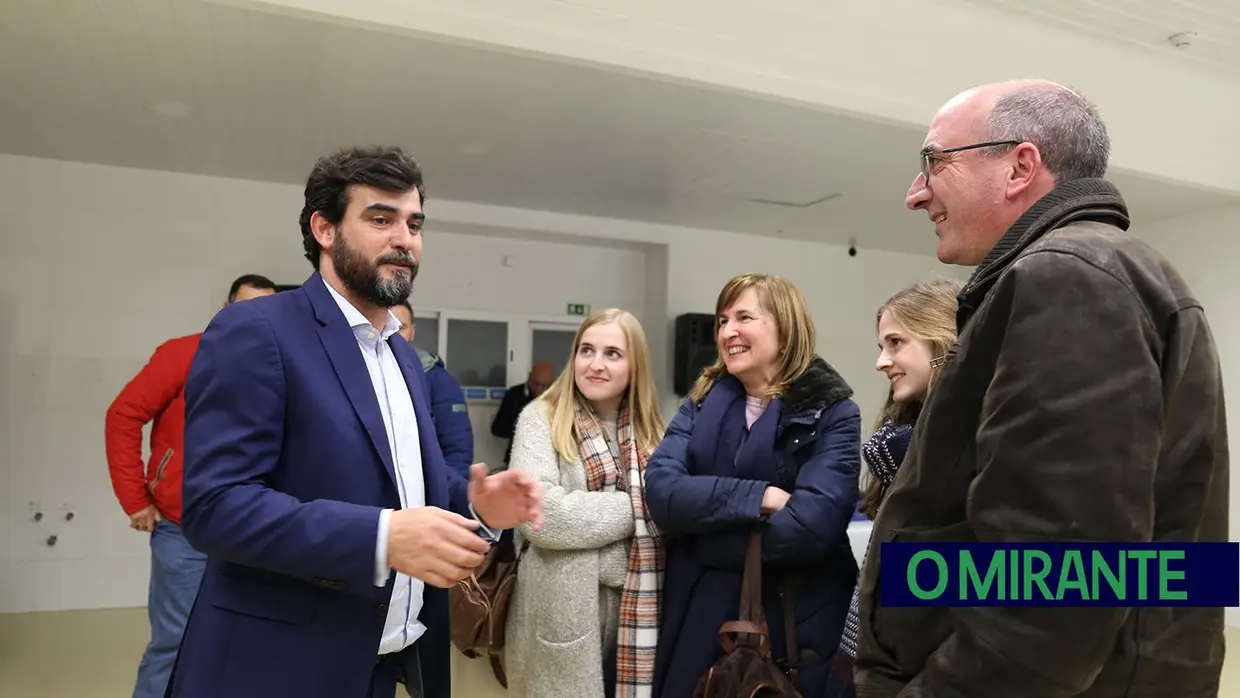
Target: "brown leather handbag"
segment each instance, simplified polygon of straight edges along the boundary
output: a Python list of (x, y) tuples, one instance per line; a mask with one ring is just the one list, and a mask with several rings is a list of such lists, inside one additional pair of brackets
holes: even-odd
[[(470, 577), (462, 580), (449, 589), (450, 635), (453, 645), (468, 658), (487, 657), (498, 682), (506, 689), (507, 679), (499, 657), (504, 647), (506, 621), (509, 604), (516, 581), (519, 558), (514, 543), (510, 540), (495, 545)], [(527, 541), (522, 547), (522, 554), (528, 547)]]
[(756, 528), (750, 535), (746, 557), (741, 593), (739, 620), (723, 623), (719, 631), (719, 641), (725, 652), (724, 656), (713, 664), (696, 686), (693, 698), (802, 698), (795, 686), (798, 652), (791, 598), (786, 592), (784, 598), (788, 673), (770, 656), (771, 640), (765, 621), (762, 600), (761, 530)]

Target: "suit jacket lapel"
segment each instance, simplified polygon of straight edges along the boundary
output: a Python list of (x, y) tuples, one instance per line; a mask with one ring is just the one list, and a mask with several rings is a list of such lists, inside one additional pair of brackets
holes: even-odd
[(371, 378), (356, 338), (335, 301), (316, 271), (303, 286), (313, 305), (319, 322), (318, 335), (338, 377), (355, 411), (363, 425), (393, 484), (397, 483), (388, 437)]
[(430, 400), (424, 381), (424, 373), (418, 363), (416, 354), (403, 338), (394, 335), (388, 341), (410, 392), (415, 411), (419, 435), (419, 445), (422, 459), (427, 505), (448, 509), (447, 473), (430, 409)]

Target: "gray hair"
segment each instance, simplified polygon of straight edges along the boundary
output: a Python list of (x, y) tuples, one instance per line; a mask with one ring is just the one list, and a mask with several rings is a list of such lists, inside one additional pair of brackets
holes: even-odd
[(1096, 106), (1071, 89), (1054, 83), (1037, 81), (1020, 87), (997, 100), (989, 118), (989, 139), (996, 141), (1011, 140), (1031, 143), (1038, 148), (1045, 166), (1059, 184), (1082, 178), (1103, 178), (1107, 172), (1110, 150), (1110, 142), (1106, 127)]

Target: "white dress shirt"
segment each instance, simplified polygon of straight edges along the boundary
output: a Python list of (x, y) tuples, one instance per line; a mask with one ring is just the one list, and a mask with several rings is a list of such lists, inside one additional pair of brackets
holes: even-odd
[[(398, 332), (401, 324), (389, 310), (387, 323), (382, 331), (376, 329), (363, 315), (332, 287), (324, 281), (353, 330), (370, 376), (384, 422), (402, 509), (426, 506), (425, 485), (418, 427), (412, 398), (402, 372), (387, 340)], [(424, 582), (397, 572), (378, 654), (386, 654), (402, 650), (412, 644), (427, 631), (419, 618), (423, 605)], [(387, 562), (388, 525), (392, 510), (384, 509), (380, 515), (376, 545), (375, 586), (385, 586), (391, 570)]]

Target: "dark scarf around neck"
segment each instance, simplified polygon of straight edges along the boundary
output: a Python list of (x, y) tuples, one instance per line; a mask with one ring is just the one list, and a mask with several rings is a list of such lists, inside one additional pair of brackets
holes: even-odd
[(872, 475), (881, 481), (884, 489), (888, 488), (892, 483), (908, 449), (914, 427), (911, 423), (886, 422), (862, 445), (862, 454)]
[(781, 399), (772, 400), (763, 413), (750, 427), (746, 423), (746, 394), (739, 381), (727, 374), (717, 382), (700, 405), (690, 440), (689, 449), (695, 465), (694, 473), (759, 480), (772, 480), (775, 476), (772, 456), (775, 446), (777, 427), (784, 410)]

